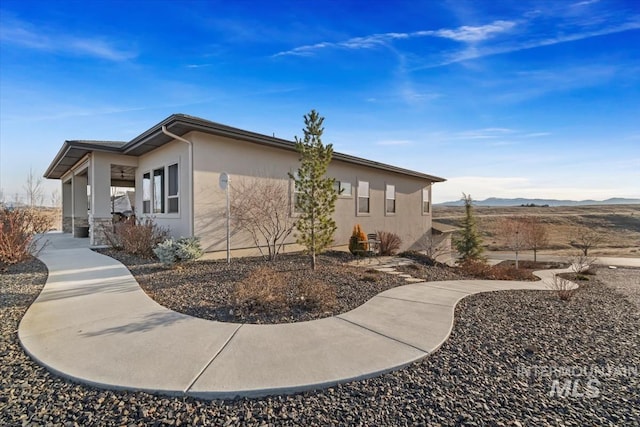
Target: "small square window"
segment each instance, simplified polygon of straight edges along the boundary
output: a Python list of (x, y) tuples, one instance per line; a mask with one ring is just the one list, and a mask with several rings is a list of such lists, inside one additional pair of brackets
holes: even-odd
[(340, 196), (345, 196), (349, 197), (352, 196), (352, 186), (350, 182), (347, 182), (335, 180), (334, 183), (334, 189), (338, 194)]

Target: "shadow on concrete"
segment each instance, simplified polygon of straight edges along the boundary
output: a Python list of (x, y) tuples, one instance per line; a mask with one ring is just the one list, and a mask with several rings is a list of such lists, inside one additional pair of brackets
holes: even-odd
[(126, 277), (119, 280), (110, 280), (86, 284), (71, 288), (59, 289), (45, 289), (40, 295), (36, 302), (40, 303), (43, 302), (59, 300), (90, 295), (95, 295), (107, 293), (125, 293), (136, 292), (140, 290), (136, 283), (132, 283), (131, 277)]
[(157, 328), (169, 326), (184, 320), (188, 319), (188, 316), (167, 310), (162, 312), (155, 312), (144, 315), (144, 316), (141, 320), (117, 326), (110, 327), (102, 330), (83, 333), (82, 336), (87, 337), (92, 337), (119, 334), (130, 334), (150, 331)]

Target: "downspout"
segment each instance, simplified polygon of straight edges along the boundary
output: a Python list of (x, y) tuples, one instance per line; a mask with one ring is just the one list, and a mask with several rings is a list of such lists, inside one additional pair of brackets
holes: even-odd
[(183, 142), (187, 143), (189, 146), (188, 156), (189, 170), (189, 190), (188, 190), (190, 197), (190, 211), (191, 211), (189, 227), (190, 235), (194, 237), (194, 181), (193, 158), (193, 143), (185, 138), (179, 136), (168, 131), (164, 124), (161, 129), (164, 134), (170, 137)]

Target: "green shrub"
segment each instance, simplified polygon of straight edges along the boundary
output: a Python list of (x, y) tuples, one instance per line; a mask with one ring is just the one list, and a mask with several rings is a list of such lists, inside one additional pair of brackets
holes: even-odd
[(158, 244), (153, 250), (154, 253), (165, 266), (172, 266), (176, 263), (188, 262), (196, 259), (202, 256), (203, 252), (200, 245), (198, 237), (183, 237), (176, 240), (168, 239)]

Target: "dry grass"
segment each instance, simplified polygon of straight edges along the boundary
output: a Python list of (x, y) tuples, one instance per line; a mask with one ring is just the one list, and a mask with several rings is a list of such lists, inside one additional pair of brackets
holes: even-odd
[[(548, 228), (549, 240), (549, 247), (539, 253), (551, 253), (559, 255), (575, 254), (576, 249), (569, 244), (577, 231), (583, 227), (601, 232), (604, 237), (603, 241), (589, 253), (598, 256), (640, 256), (640, 205), (607, 205), (599, 206), (550, 207), (475, 207), (478, 224), (485, 246), (490, 250), (507, 250), (507, 243), (501, 237), (499, 231), (500, 220), (507, 216), (536, 216)], [(435, 206), (434, 211), (434, 219), (440, 222), (452, 225), (459, 226), (464, 215), (464, 207), (449, 207)]]

